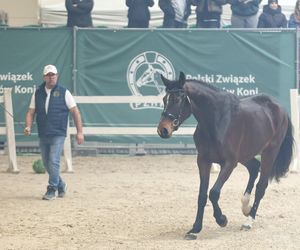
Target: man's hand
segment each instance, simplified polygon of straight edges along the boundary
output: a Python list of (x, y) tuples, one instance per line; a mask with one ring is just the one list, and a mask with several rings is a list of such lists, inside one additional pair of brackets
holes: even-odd
[(77, 133), (76, 136), (77, 143), (80, 145), (81, 144), (84, 142), (84, 137), (83, 133)]
[(23, 132), (24, 132), (25, 137), (26, 136), (30, 136), (31, 134), (31, 128), (29, 127), (25, 127)]

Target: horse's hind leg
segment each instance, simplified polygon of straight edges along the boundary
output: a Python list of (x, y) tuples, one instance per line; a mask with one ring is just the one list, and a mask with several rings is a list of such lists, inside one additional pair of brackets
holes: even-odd
[(255, 197), (255, 199), (249, 214), (248, 219), (242, 226), (242, 229), (251, 229), (256, 216), (256, 215), (260, 202), (264, 195), (266, 190), (271, 172), (276, 156), (278, 152), (278, 148), (271, 147), (264, 150), (261, 156), (261, 171), (259, 180), (256, 186)]
[(258, 175), (259, 170), (260, 166), (260, 162), (256, 159), (254, 158), (244, 164), (247, 169), (249, 173), (249, 178), (247, 186), (243, 196), (241, 200), (242, 204), (242, 211), (245, 216), (248, 216), (250, 212), (251, 208), (251, 206), (249, 206), (250, 200), (250, 195), (254, 186), (255, 181)]
[(255, 199), (250, 211), (247, 221), (242, 225), (242, 229), (246, 229), (247, 230), (252, 228), (253, 222), (254, 222), (258, 207), (259, 207), (260, 202), (263, 197), (265, 193), (265, 191), (268, 185), (268, 176), (264, 175), (261, 175), (259, 180), (256, 186)]

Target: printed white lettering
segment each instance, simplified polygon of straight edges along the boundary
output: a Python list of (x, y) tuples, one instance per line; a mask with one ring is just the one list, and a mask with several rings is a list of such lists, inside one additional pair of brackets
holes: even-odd
[(9, 81), (15, 83), (22, 81), (33, 81), (33, 77), (31, 73), (27, 72), (26, 74), (16, 74), (9, 72), (5, 74), (0, 74), (0, 82)]

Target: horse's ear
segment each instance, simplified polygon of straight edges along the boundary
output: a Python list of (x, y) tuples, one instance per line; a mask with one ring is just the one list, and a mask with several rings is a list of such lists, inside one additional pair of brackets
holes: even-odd
[(182, 72), (180, 72), (179, 81), (180, 86), (182, 87), (184, 85), (186, 78), (185, 79), (185, 74)]
[(170, 80), (169, 80), (166, 78), (165, 78), (163, 74), (161, 74), (161, 78), (163, 82), (166, 87), (170, 84)]

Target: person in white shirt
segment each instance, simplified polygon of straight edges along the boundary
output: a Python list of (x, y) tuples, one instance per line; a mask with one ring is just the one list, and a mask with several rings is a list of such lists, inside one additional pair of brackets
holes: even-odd
[(57, 83), (58, 77), (57, 70), (54, 65), (45, 65), (43, 72), (43, 76), (44, 82), (40, 85), (32, 96), (29, 108), (26, 114), (24, 134), (28, 136), (31, 134), (31, 129), (35, 116), (38, 130), (39, 142), (43, 163), (49, 175), (47, 190), (43, 198), (45, 200), (53, 200), (56, 196), (56, 191), (58, 191), (58, 197), (64, 197), (67, 189), (67, 184), (62, 179), (60, 175), (60, 159), (67, 131), (68, 119), (69, 111), (72, 114), (77, 131), (76, 138), (78, 144), (82, 144), (84, 141), (84, 136), (82, 130), (82, 125), (81, 116), (71, 92)]

